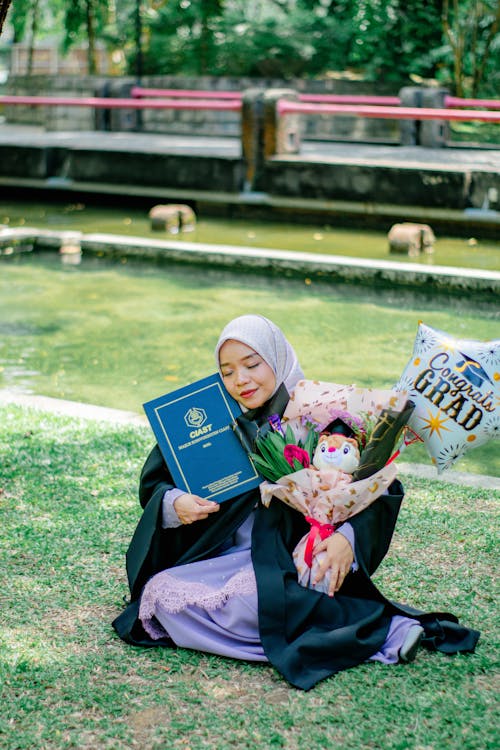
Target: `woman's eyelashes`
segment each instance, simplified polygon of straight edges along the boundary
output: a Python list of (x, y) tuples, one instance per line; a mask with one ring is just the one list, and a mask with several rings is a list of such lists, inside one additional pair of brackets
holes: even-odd
[[(235, 374), (233, 370), (226, 370), (221, 372), (222, 377), (225, 378), (230, 377)], [(257, 362), (253, 364), (246, 364), (245, 369), (249, 370), (254, 369), (260, 366), (261, 362)]]

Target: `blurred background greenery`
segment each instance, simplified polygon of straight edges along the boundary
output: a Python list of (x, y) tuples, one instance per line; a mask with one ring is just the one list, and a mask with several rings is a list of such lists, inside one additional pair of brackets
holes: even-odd
[(97, 48), (105, 48), (116, 74), (199, 76), (203, 75), (276, 78), (327, 77), (339, 71), (356, 78), (390, 84), (421, 83), (423, 79), (434, 79), (447, 86), (458, 96), (497, 96), (499, 85), (498, 51), (500, 46), (498, 28), (500, 13), (498, 0), (332, 0), (174, 0), (121, 0), (115, 3), (102, 0), (15, 0), (7, 17), (8, 38), (15, 43), (23, 41), (32, 49), (42, 38), (55, 40), (62, 52), (83, 41), (87, 47), (89, 74), (97, 73)]

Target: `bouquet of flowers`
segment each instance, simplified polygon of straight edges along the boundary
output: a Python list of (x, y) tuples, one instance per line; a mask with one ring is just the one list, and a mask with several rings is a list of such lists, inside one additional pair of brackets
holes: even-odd
[[(317, 539), (327, 538), (342, 523), (367, 507), (385, 491), (396, 477), (397, 472), (394, 463), (390, 461), (394, 448), (413, 409), (408, 403), (406, 392), (385, 391), (303, 380), (298, 383), (281, 419), (275, 415), (269, 418), (271, 430), (262, 437), (257, 437), (251, 457), (257, 469), (266, 480), (259, 486), (263, 503), (267, 507), (274, 497), (302, 512), (311, 526), (310, 531), (298, 542), (293, 555), (300, 584), (311, 587), (323, 553), (313, 556), (313, 549)], [(334, 469), (316, 469), (312, 462), (320, 434), (332, 424), (339, 421), (346, 426), (357, 442), (360, 450), (360, 463), (353, 475)], [(314, 587), (320, 591), (328, 591), (328, 581), (326, 576)]]

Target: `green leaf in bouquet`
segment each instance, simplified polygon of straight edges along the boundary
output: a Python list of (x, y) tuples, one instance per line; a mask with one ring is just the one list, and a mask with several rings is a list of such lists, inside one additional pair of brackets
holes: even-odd
[(287, 425), (284, 438), (285, 444), (295, 444), (296, 441), (295, 436), (292, 429), (290, 425)]
[(286, 444), (286, 440), (282, 435), (274, 431), (269, 433), (266, 437), (266, 441), (269, 446), (278, 453), (282, 453)]
[(304, 449), (308, 452), (311, 462), (318, 442), (319, 435), (317, 431), (309, 428), (306, 439), (304, 442)]
[(266, 460), (272, 464), (276, 461), (283, 452), (283, 448), (275, 445), (276, 444), (269, 439), (269, 434), (264, 440), (264, 438), (256, 440), (256, 447), (259, 452)]
[(256, 469), (264, 478), (274, 482), (279, 478), (279, 476), (276, 471), (276, 469), (261, 457), (254, 453), (251, 453), (250, 456), (254, 464)]
[(275, 448), (271, 442), (269, 438), (271, 434), (269, 434), (264, 437), (258, 437), (255, 442), (256, 447), (263, 455), (267, 455), (272, 456), (275, 452)]
[[(282, 456), (279, 461), (276, 463), (276, 467), (280, 472), (279, 476), (283, 476), (289, 474), (293, 470), (291, 466), (287, 460)], [(301, 464), (299, 468), (304, 468)]]
[(286, 444), (285, 439), (278, 433), (274, 432), (267, 435), (264, 443), (271, 453), (277, 466), (279, 465), (283, 468), (291, 468), (284, 457), (284, 451)]
[(278, 478), (283, 475), (289, 473), (290, 467), (283, 454), (285, 444), (282, 436), (275, 433), (268, 433), (265, 438), (258, 439), (256, 442), (256, 447), (267, 464), (275, 473)]
[(268, 461), (261, 458), (259, 462), (260, 472), (266, 478), (275, 482), (285, 474), (290, 473), (290, 467), (286, 461), (284, 466), (281, 461)]

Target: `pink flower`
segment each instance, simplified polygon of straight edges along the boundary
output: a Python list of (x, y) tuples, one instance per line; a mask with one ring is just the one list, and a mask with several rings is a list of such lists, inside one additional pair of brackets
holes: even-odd
[(293, 469), (294, 467), (294, 459), (298, 461), (304, 468), (309, 468), (310, 464), (310, 459), (309, 455), (307, 451), (293, 444), (287, 444), (284, 449), (283, 453), (284, 457)]

